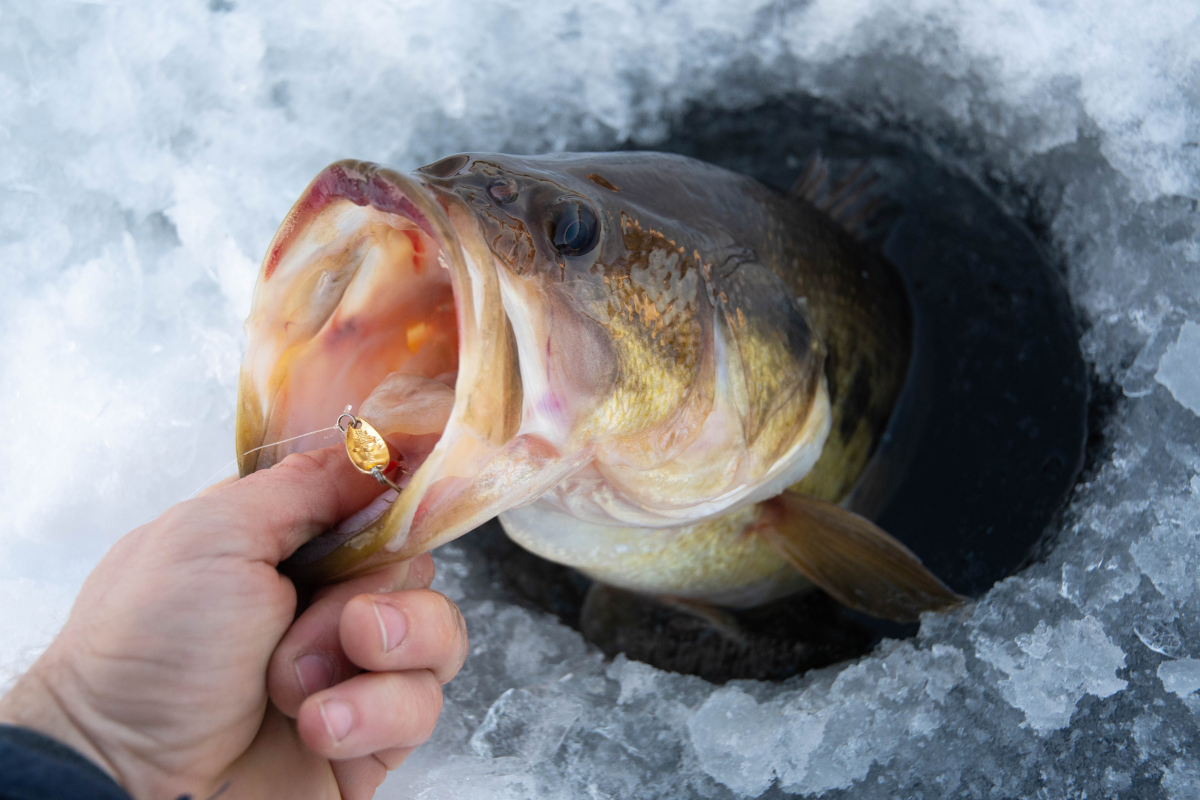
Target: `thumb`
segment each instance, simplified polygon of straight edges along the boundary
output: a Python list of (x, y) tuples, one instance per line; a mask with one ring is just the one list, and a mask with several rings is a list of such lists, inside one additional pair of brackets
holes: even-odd
[(351, 464), (342, 445), (306, 452), (293, 454), (271, 467), (215, 489), (175, 508), (189, 507), (186, 517), (194, 514), (208, 522), (207, 534), (216, 552), (239, 552), (250, 558), (276, 565), (304, 543), (364, 507), (383, 491), (371, 476), (362, 474)]

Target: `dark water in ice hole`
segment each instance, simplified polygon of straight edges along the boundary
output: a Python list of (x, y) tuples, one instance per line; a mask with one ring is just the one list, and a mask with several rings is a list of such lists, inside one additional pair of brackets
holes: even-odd
[[(876, 521), (918, 554), (926, 565), (958, 592), (977, 596), (1026, 562), (1056, 518), (1081, 468), (1087, 434), (1089, 376), (1078, 347), (1079, 331), (1062, 275), (1044, 247), (981, 187), (909, 144), (905, 136), (869, 130), (848, 115), (804, 97), (737, 112), (694, 109), (678, 121), (671, 135), (652, 149), (685, 154), (750, 175), (785, 191), (819, 148), (837, 175), (865, 160), (879, 178), (874, 190), (887, 203), (875, 226), (874, 241), (911, 284), (916, 314), (922, 318), (932, 386), (925, 432), (904, 482)], [(867, 653), (881, 637), (912, 636), (917, 626), (883, 622), (847, 611), (817, 589), (735, 615), (745, 639), (736, 643), (699, 620), (629, 594), (607, 589), (589, 591), (589, 581), (574, 571), (541, 559), (510, 543), (494, 520), (460, 541), (487, 554), (496, 580), (512, 589), (513, 599), (554, 613), (611, 656), (621, 653), (664, 669), (695, 674), (716, 682), (739, 678), (778, 680)]]

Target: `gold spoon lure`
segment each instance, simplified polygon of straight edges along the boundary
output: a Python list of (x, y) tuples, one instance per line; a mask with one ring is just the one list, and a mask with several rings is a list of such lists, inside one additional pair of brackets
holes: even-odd
[[(384, 472), (392, 462), (390, 450), (385, 440), (374, 427), (364, 420), (349, 413), (351, 407), (347, 406), (345, 411), (337, 419), (337, 427), (344, 432), (346, 451), (353, 465), (362, 473), (372, 475), (380, 484), (400, 492), (401, 488), (385, 476)], [(343, 420), (350, 420), (347, 424), (343, 426)]]

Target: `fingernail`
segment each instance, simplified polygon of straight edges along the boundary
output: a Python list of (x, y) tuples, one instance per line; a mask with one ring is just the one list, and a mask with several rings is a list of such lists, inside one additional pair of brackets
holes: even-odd
[(335, 700), (329, 700), (320, 704), (320, 712), (328, 733), (335, 742), (340, 742), (349, 733), (353, 723), (353, 713), (349, 705), (343, 702)]
[(296, 659), (294, 663), (294, 671), (305, 697), (322, 690), (332, 685), (333, 671), (332, 662), (325, 656), (318, 653), (309, 653)]
[(378, 622), (381, 634), (383, 651), (388, 653), (402, 642), (407, 632), (407, 622), (402, 612), (392, 606), (373, 602), (374, 612)]

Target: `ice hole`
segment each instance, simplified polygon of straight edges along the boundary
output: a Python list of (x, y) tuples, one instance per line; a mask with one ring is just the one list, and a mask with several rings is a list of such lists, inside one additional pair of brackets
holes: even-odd
[[(885, 208), (861, 234), (870, 246), (880, 248), (909, 282), (928, 371), (928, 413), (919, 448), (905, 481), (876, 521), (916, 552), (934, 572), (959, 593), (977, 597), (1035, 557), (1043, 538), (1050, 535), (1084, 461), (1090, 381), (1078, 344), (1080, 332), (1059, 265), (1023, 222), (1010, 215), (999, 200), (950, 167), (921, 152), (900, 133), (865, 129), (837, 110), (802, 96), (746, 112), (709, 112), (697, 108), (651, 149), (677, 152), (744, 172), (782, 191), (799, 175), (812, 153), (823, 152), (836, 179), (865, 160), (878, 179), (875, 189)], [(694, 674), (716, 682), (742, 678), (779, 680), (869, 652), (882, 639), (914, 635), (918, 626), (890, 623), (848, 611), (817, 590), (733, 615), (746, 640), (735, 643), (702, 620), (626, 593), (591, 587), (585, 577), (521, 551), (492, 526), (471, 534), (462, 545), (487, 552), (499, 577), (528, 602), (558, 615), (611, 657), (619, 653), (666, 670)]]

